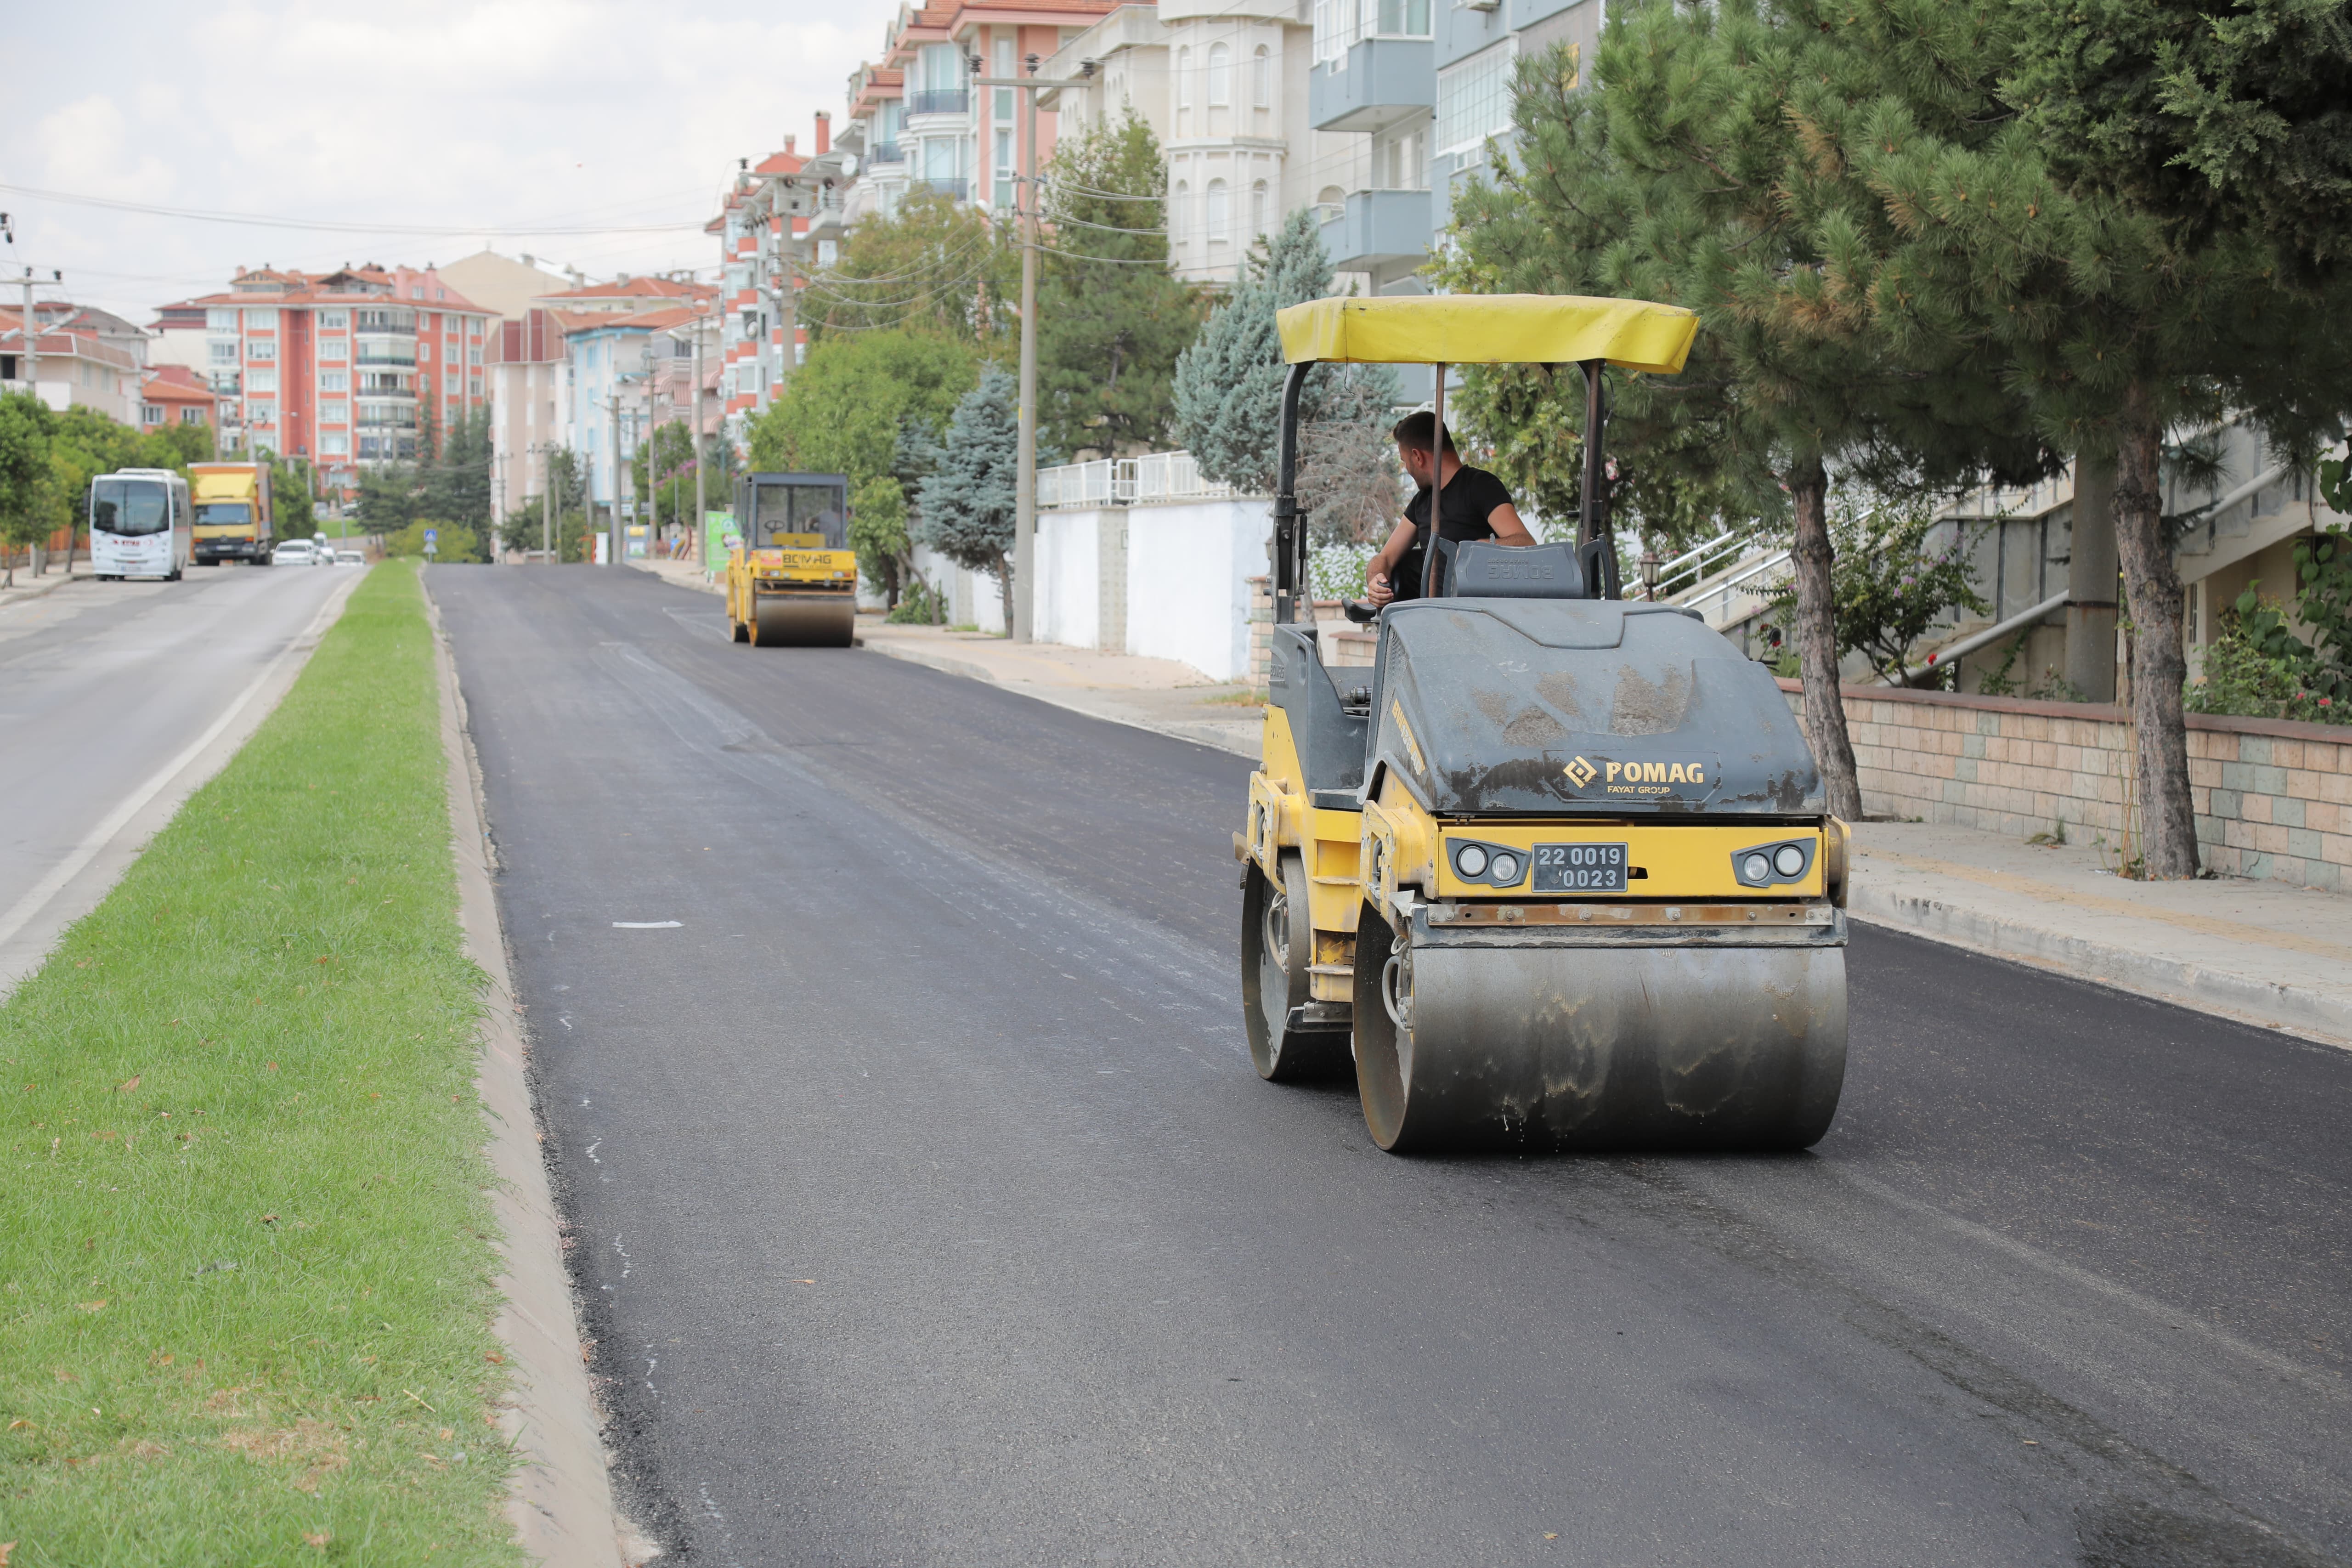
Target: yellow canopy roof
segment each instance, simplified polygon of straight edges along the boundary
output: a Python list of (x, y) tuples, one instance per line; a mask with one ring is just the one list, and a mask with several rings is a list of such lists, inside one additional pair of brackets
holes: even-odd
[(1685, 309), (1633, 300), (1571, 296), (1515, 295), (1321, 298), (1283, 309), (1276, 321), (1287, 362), (1436, 363), (1560, 363), (1601, 359), (1632, 371), (1674, 374), (1681, 371), (1696, 328), (1696, 317)]

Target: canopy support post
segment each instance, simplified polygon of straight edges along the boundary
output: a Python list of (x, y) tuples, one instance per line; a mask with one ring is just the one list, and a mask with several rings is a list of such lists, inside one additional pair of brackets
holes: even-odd
[(1297, 503), (1296, 486), (1299, 405), (1306, 380), (1316, 362), (1301, 362), (1289, 364), (1281, 396), (1278, 433), (1277, 483), (1274, 507), (1274, 623), (1286, 625), (1298, 618), (1297, 606), (1303, 591), (1311, 606), (1311, 585), (1306, 584), (1305, 515)]
[(1586, 396), (1580, 515), (1580, 558), (1591, 563), (1589, 571), (1595, 597), (1615, 600), (1622, 596), (1610, 517), (1609, 480), (1602, 451), (1605, 402), (1603, 380), (1606, 361), (1595, 359), (1578, 362), (1585, 380)]
[(1447, 477), (1444, 461), (1446, 441), (1444, 415), (1446, 364), (1443, 361), (1434, 364), (1433, 407), (1433, 425), (1432, 458), (1433, 474), (1430, 498), (1421, 591), (1423, 598), (1434, 597), (1442, 531), (1442, 492)]

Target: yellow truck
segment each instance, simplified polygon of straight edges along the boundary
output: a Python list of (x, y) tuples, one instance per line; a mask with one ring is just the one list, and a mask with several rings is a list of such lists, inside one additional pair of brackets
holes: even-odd
[(758, 646), (850, 647), (854, 637), (857, 578), (855, 552), (847, 546), (847, 481), (844, 475), (760, 472), (742, 475), (736, 483), (734, 517), (741, 537), (729, 552), (726, 605), (732, 639)]
[(188, 473), (194, 508), (194, 561), (203, 566), (237, 559), (263, 566), (270, 564), (275, 541), (269, 468), (262, 463), (205, 463), (189, 465)]

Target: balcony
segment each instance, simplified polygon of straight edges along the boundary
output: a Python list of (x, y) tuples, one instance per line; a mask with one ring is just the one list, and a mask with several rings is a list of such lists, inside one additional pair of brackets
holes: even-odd
[(866, 163), (870, 165), (898, 164), (905, 163), (907, 152), (900, 143), (889, 142), (877, 144), (866, 156)]
[(961, 204), (968, 199), (971, 184), (968, 180), (935, 178), (911, 180), (907, 190), (909, 196), (923, 194), (938, 195)]
[(1328, 132), (1374, 133), (1412, 115), (1434, 109), (1436, 75), (1433, 41), (1426, 37), (1381, 37), (1366, 38), (1352, 45), (1340, 60), (1317, 65), (1309, 79), (1309, 121), (1315, 129)]
[(404, 324), (388, 319), (379, 312), (357, 311), (352, 331), (361, 336), (376, 335), (400, 335), (412, 337), (415, 335), (416, 329), (413, 319)]
[(361, 345), (361, 351), (351, 363), (356, 367), (392, 366), (413, 369), (417, 362), (414, 348), (404, 350), (396, 347), (374, 348), (369, 345)]
[(1347, 196), (1338, 216), (1321, 224), (1320, 234), (1326, 252), (1337, 270), (1368, 272), (1408, 263), (1417, 265), (1426, 258), (1433, 237), (1433, 195), (1426, 190), (1356, 191)]
[(394, 410), (363, 410), (353, 422), (360, 428), (372, 428), (415, 429), (418, 424), (415, 409)]
[(905, 96), (905, 113), (909, 118), (927, 115), (964, 117), (969, 114), (971, 93), (967, 89), (919, 89)]

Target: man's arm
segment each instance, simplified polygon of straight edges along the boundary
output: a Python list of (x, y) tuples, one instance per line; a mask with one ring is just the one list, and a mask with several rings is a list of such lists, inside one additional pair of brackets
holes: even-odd
[(1367, 564), (1368, 601), (1376, 606), (1387, 604), (1395, 596), (1391, 577), (1399, 563), (1411, 547), (1417, 532), (1416, 525), (1408, 519), (1399, 522), (1383, 546)]
[(1489, 513), (1487, 521), (1495, 531), (1496, 542), (1508, 547), (1529, 547), (1538, 542), (1529, 532), (1517, 512), (1514, 505), (1507, 501), (1496, 507)]

